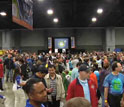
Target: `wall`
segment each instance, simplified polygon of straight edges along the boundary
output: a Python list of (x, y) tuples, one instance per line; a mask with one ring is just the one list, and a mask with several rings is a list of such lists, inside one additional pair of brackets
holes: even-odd
[[(84, 49), (90, 51), (97, 50), (104, 50), (106, 46), (106, 35), (105, 31), (107, 31), (103, 28), (86, 28), (80, 29), (82, 28), (76, 29), (61, 29), (57, 28), (59, 29), (44, 29), (31, 31), (27, 30), (20, 30), (6, 31), (6, 35), (10, 41), (10, 43), (8, 40), (8, 44), (10, 44), (10, 48), (11, 47), (15, 49), (21, 49), (25, 51), (37, 52), (37, 50), (47, 50), (47, 38), (50, 37), (68, 37), (75, 36), (76, 40), (76, 48), (79, 49)], [(116, 28), (115, 31), (115, 40), (116, 48), (124, 48), (124, 28)], [(0, 48), (2, 45), (2, 32), (0, 32)], [(11, 37), (11, 41), (10, 39)]]
[(117, 48), (122, 48), (124, 51), (124, 28), (116, 28), (115, 38), (116, 42), (115, 41), (116, 47)]
[(32, 31), (26, 30), (14, 30), (11, 32), (7, 32), (10, 33), (11, 37), (13, 37), (14, 43), (12, 44), (15, 44), (10, 47), (13, 47), (15, 49), (20, 49), (26, 51), (37, 52), (37, 50), (47, 50), (47, 38), (50, 37), (68, 37), (75, 36), (76, 40), (76, 48), (78, 49), (95, 50), (103, 50), (103, 39), (105, 35), (104, 30), (105, 29), (44, 29), (40, 30), (36, 30)]
[(73, 34), (73, 30), (71, 29), (50, 29), (46, 30), (46, 31), (48, 35), (48, 37), (68, 37), (75, 36)]
[(44, 49), (45, 43), (45, 36), (43, 31), (38, 31), (40, 30), (36, 31), (21, 31), (20, 44), (20, 48), (23, 50), (30, 51), (30, 49), (33, 53), (34, 52), (38, 50)]
[(39, 50), (47, 50), (47, 38), (50, 37), (68, 37), (75, 36), (76, 40), (76, 48), (78, 49), (95, 50), (103, 50), (103, 43), (102, 39), (104, 35), (104, 30), (102, 29), (77, 29), (79, 30), (75, 29), (46, 29), (44, 30), (27, 31), (21, 31), (20, 44), (20, 48), (23, 50), (28, 50), (26, 51), (30, 50), (34, 51)]
[(104, 44), (103, 39), (105, 36), (105, 30), (103, 29), (79, 29), (81, 30), (77, 30), (76, 43), (78, 49), (83, 49), (81, 48), (88, 50), (92, 50), (90, 51), (95, 50), (103, 50), (103, 42)]
[[(69, 29), (45, 29), (43, 30), (27, 31), (28, 30), (20, 31), (19, 32), (20, 38), (21, 39), (17, 38), (15, 39), (16, 42), (16, 39), (17, 39), (18, 42), (16, 43), (19, 43), (20, 40), (20, 45), (19, 48), (25, 51), (37, 52), (35, 51), (40, 50), (46, 50), (48, 49), (47, 46), (48, 43), (47, 42), (48, 37), (71, 37), (73, 33), (73, 30)], [(17, 45), (16, 48), (18, 48)], [(17, 30), (16, 32), (18, 32)]]
[(2, 33), (2, 49), (12, 49), (13, 48), (15, 44), (13, 43), (15, 42), (13, 34), (14, 32), (10, 30), (6, 30), (8, 31), (4, 31), (0, 32)]

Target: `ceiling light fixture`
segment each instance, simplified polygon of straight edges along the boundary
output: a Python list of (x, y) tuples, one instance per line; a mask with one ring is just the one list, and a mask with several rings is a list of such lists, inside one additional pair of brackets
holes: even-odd
[(92, 19), (92, 22), (96, 22), (97, 20), (96, 16), (95, 18), (94, 16)]
[(100, 14), (104, 13), (103, 12), (103, 10), (104, 9), (101, 8), (97, 9), (97, 13)]
[(53, 10), (52, 9), (48, 9), (50, 10), (47, 10), (47, 14), (52, 15), (53, 14)]
[(59, 19), (58, 21), (58, 18), (54, 18), (53, 21), (56, 23), (58, 23)]
[(0, 12), (1, 17), (2, 16), (6, 16), (8, 14), (5, 12)]

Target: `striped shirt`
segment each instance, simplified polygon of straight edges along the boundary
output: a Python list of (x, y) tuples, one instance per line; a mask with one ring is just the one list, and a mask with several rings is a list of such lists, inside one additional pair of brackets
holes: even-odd
[(56, 80), (56, 76), (55, 79), (51, 79), (51, 76), (50, 78), (50, 88), (54, 89), (53, 90), (51, 94), (51, 96), (56, 96), (57, 92), (57, 87)]

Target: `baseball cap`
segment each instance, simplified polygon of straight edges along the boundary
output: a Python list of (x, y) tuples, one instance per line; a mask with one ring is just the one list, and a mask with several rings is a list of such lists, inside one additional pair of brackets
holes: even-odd
[(84, 71), (82, 72), (88, 72), (86, 73), (90, 72), (91, 69), (85, 64), (82, 64), (79, 68), (78, 72)]

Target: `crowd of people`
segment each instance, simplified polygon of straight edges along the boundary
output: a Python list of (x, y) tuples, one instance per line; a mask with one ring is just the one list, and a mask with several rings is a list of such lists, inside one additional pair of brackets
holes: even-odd
[[(5, 82), (9, 82), (13, 84), (12, 91), (14, 92), (15, 98), (14, 107), (19, 107), (17, 106), (24, 107), (99, 107), (97, 106), (106, 107), (124, 107), (124, 53), (120, 52), (119, 53), (113, 52), (109, 53), (101, 52), (93, 52), (87, 53), (89, 52), (70, 54), (72, 53), (41, 53), (37, 55), (36, 53), (26, 53), (28, 52), (20, 53), (14, 50), (8, 50), (5, 54), (0, 56), (0, 92), (5, 90), (3, 86)], [(0, 95), (0, 99), (5, 99), (5, 96)], [(100, 97), (103, 100), (100, 103)], [(25, 93), (28, 95), (28, 100), (26, 96)], [(24, 102), (25, 100), (27, 100), (25, 105)]]

